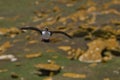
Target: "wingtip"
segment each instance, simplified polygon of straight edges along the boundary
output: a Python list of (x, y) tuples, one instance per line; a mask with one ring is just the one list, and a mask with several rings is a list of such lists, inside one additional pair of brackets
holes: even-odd
[(22, 27), (23, 28), (19, 28), (19, 30), (23, 32), (24, 28)]
[(25, 28), (27, 27), (21, 27), (18, 29), (22, 32), (26, 32)]
[(23, 30), (29, 28), (31, 26), (23, 26), (25, 27), (21, 27), (18, 29)]

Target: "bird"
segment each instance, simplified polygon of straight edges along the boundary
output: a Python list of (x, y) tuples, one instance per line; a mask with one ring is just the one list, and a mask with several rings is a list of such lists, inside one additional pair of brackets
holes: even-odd
[(23, 27), (19, 29), (23, 31), (24, 30), (33, 30), (40, 33), (41, 35), (41, 37), (42, 41), (47, 42), (51, 41), (50, 40), (50, 37), (54, 34), (58, 34), (56, 33), (62, 34), (66, 36), (71, 39), (72, 37), (66, 33), (62, 31), (49, 31), (49, 30), (46, 26), (44, 30), (39, 29), (35, 27), (31, 27), (29, 26), (27, 27)]

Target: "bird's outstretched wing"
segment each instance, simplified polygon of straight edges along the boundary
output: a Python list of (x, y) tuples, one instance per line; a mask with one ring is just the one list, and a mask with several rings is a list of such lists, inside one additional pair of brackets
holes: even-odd
[(43, 32), (39, 29), (34, 27), (23, 27), (19, 29), (22, 30), (33, 30), (39, 32), (41, 35), (42, 33)]
[(71, 38), (73, 37), (64, 32), (60, 31), (51, 31), (52, 34), (57, 33), (63, 34), (68, 37)]

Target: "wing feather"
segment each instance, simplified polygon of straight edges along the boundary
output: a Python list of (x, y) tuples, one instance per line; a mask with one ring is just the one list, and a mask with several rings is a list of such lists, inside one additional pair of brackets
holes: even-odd
[(57, 33), (62, 34), (70, 38), (73, 38), (71, 36), (64, 32), (60, 31), (51, 31), (52, 34)]
[(23, 27), (19, 29), (22, 30), (33, 30), (39, 32), (41, 35), (42, 33), (43, 32), (39, 29), (34, 27)]

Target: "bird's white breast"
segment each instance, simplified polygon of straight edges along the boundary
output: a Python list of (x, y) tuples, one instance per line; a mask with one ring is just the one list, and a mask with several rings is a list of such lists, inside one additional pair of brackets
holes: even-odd
[(49, 39), (51, 34), (49, 31), (42, 31), (42, 38), (45, 39)]

